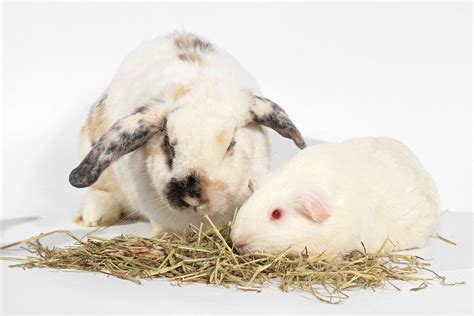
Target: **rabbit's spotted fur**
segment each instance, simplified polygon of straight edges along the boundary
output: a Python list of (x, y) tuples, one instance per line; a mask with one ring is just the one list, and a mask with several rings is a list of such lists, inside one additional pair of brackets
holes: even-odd
[(81, 133), (81, 153), (83, 161), (70, 175), (70, 183), (77, 187), (91, 186), (83, 204), (78, 221), (85, 226), (113, 225), (126, 216), (140, 216), (148, 218), (158, 231), (180, 232), (191, 224), (198, 224), (203, 214), (208, 214), (217, 225), (227, 222), (235, 211), (250, 195), (249, 180), (259, 180), (269, 169), (269, 144), (262, 126), (270, 127), (285, 137), (292, 139), (299, 148), (306, 146), (300, 134), (283, 109), (273, 102), (260, 96), (257, 83), (238, 63), (234, 58), (206, 40), (190, 33), (174, 33), (143, 43), (126, 58), (102, 97), (92, 108)]

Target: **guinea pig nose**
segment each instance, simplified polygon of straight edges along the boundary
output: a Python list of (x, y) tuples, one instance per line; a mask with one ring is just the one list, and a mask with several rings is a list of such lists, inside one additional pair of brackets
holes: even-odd
[(234, 243), (234, 247), (238, 250), (242, 250), (244, 248), (248, 245), (246, 241), (236, 241), (238, 242)]

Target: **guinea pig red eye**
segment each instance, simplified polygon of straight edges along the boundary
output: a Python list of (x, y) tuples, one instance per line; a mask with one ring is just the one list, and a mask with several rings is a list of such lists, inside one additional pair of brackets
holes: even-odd
[(271, 214), (272, 221), (273, 220), (279, 220), (281, 218), (283, 211), (280, 209), (274, 209)]

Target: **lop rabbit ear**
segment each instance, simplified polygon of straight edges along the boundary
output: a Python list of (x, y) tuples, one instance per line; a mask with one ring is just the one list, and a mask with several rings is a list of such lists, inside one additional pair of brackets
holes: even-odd
[(143, 106), (138, 108), (131, 114), (115, 122), (107, 132), (95, 143), (90, 151), (77, 168), (70, 173), (69, 180), (71, 184), (75, 187), (81, 188), (89, 186), (95, 183), (101, 174), (111, 163), (124, 155), (133, 151), (141, 146), (151, 137), (161, 130), (165, 116), (165, 110), (151, 106)]
[(250, 108), (248, 122), (252, 122), (271, 128), (277, 132), (282, 136), (293, 140), (297, 147), (301, 149), (305, 148), (306, 146), (305, 142), (301, 134), (283, 109), (278, 105), (269, 99), (254, 95), (252, 95), (252, 101)]
[(308, 192), (300, 195), (296, 198), (294, 208), (303, 215), (312, 220), (318, 223), (324, 222), (326, 220), (330, 217), (330, 209), (327, 204), (324, 198), (317, 194), (313, 192)]

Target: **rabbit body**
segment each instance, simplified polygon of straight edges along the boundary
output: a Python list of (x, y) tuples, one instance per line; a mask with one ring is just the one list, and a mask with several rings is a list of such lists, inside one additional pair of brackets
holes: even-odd
[(269, 169), (269, 144), (263, 126), (274, 128), (282, 135), (304, 145), (298, 130), (288, 132), (278, 127), (279, 118), (272, 114), (285, 113), (281, 108), (269, 100), (258, 96), (259, 90), (257, 82), (233, 57), (206, 40), (193, 34), (178, 32), (143, 43), (124, 60), (103, 96), (92, 108), (81, 133), (81, 164), (70, 174), (70, 183), (77, 187), (91, 186), (76, 221), (85, 226), (109, 226), (127, 217), (143, 217), (149, 219), (157, 232), (165, 231), (180, 232), (191, 224), (198, 225), (207, 213), (216, 224), (227, 223), (234, 211), (251, 195), (248, 186), (249, 179), (260, 179)]

